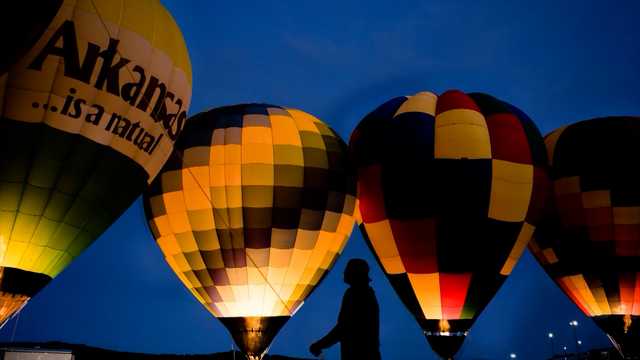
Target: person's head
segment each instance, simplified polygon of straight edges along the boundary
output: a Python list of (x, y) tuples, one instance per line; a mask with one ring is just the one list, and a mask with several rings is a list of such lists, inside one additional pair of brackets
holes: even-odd
[(357, 285), (368, 284), (371, 280), (368, 275), (369, 271), (369, 267), (367, 262), (363, 259), (357, 258), (352, 258), (347, 264), (344, 271), (344, 282), (352, 286)]

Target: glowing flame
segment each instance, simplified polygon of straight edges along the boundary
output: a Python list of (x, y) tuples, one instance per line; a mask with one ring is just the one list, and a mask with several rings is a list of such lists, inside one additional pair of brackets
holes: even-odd
[(441, 319), (439, 322), (439, 328), (440, 332), (444, 334), (448, 334), (450, 329), (450, 325), (447, 319)]
[(631, 326), (632, 320), (631, 315), (629, 314), (625, 314), (624, 319), (624, 331), (625, 335), (627, 333), (630, 326)]

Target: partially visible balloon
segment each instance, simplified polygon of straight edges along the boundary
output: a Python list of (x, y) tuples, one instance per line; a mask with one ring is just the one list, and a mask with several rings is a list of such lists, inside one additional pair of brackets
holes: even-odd
[(250, 104), (217, 108), (191, 117), (170, 159), (144, 197), (145, 208), (150, 228), (168, 263), (183, 283), (203, 305), (227, 327), (239, 348), (251, 359), (260, 359), (281, 327), (296, 312), (332, 266), (345, 245), (354, 226), (355, 194), (355, 179), (349, 165), (346, 145), (333, 130), (316, 118), (302, 111), (263, 104)]
[(622, 353), (629, 358), (640, 358), (640, 166), (640, 117), (608, 117), (583, 121), (558, 129), (545, 137), (550, 166), (550, 172), (553, 188), (548, 215), (536, 230), (530, 248), (537, 259), (549, 275), (576, 305), (606, 333)]
[(66, 0), (35, 45), (3, 77), (0, 86), (0, 322), (5, 320), (43, 287), (99, 236), (133, 201), (156, 175), (168, 157), (185, 121), (191, 93), (191, 73), (187, 50), (178, 28), (171, 16), (157, 0)]
[(0, 44), (2, 44), (2, 51), (0, 54), (0, 76), (4, 75), (10, 67), (29, 51), (42, 35), (60, 8), (63, 0), (20, 0), (16, 1), (7, 1), (0, 12)]
[(350, 142), (351, 159), (357, 169), (360, 229), (398, 295), (419, 323), (434, 351), (444, 358), (452, 358), (462, 344), (471, 326), (511, 272), (526, 246), (537, 223), (546, 182), (546, 155), (542, 138), (534, 123), (523, 113), (513, 106), (485, 94), (448, 91), (439, 96), (426, 91), (407, 97), (397, 97), (385, 103), (364, 118), (353, 132)]

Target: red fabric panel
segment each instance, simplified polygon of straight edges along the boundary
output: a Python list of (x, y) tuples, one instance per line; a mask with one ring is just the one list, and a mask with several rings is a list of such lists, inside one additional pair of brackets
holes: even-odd
[[(623, 308), (624, 313), (631, 313), (633, 306), (634, 295), (635, 279), (635, 273), (624, 273), (620, 275), (619, 279), (620, 295), (620, 301)], [(612, 309), (614, 311), (618, 309)]]
[(409, 220), (390, 220), (392, 230), (400, 256), (407, 272), (415, 274), (425, 274), (438, 272), (436, 233), (436, 224), (435, 219), (427, 219)]
[(556, 202), (559, 214), (562, 221), (566, 226), (579, 226), (585, 224), (584, 210), (582, 204), (582, 193), (573, 193), (571, 194), (565, 194), (556, 197)]
[(640, 225), (632, 224), (616, 224), (614, 227), (614, 233), (616, 249), (616, 255), (621, 256), (637, 256), (640, 242)]
[(608, 225), (613, 223), (613, 219), (612, 208), (608, 207), (600, 207), (598, 208), (586, 208), (583, 210), (585, 213), (586, 223), (589, 226)]
[(450, 90), (443, 93), (438, 99), (436, 105), (436, 115), (443, 113), (449, 110), (456, 109), (467, 109), (474, 110), (480, 112), (480, 110), (476, 103), (468, 96), (464, 93), (458, 90)]
[(613, 225), (601, 225), (599, 226), (589, 226), (588, 228), (589, 240), (594, 241), (611, 241), (614, 239), (613, 230)]
[(486, 121), (488, 128), (490, 138), (492, 158), (502, 160), (525, 164), (532, 164), (531, 152), (526, 134), (519, 119), (515, 115), (506, 113), (502, 114), (496, 114), (486, 117)]
[(634, 297), (634, 303), (632, 313), (634, 315), (640, 315), (640, 273), (636, 272), (635, 286)]
[(465, 301), (471, 278), (471, 273), (457, 274), (448, 274), (442, 273), (439, 275), (440, 283), (440, 291), (442, 311), (444, 319), (457, 319), (460, 317)]
[(362, 216), (363, 222), (368, 223), (381, 221), (386, 218), (384, 207), (384, 202), (383, 191), (381, 181), (381, 165), (373, 165), (358, 169), (358, 194), (360, 210)]

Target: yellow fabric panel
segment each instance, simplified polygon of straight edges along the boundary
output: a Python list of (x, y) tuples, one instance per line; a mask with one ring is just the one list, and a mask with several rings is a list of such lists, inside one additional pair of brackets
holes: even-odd
[(505, 275), (505, 276), (510, 274), (524, 251), (532, 236), (535, 229), (535, 227), (531, 225), (526, 222), (524, 222), (516, 241), (516, 242), (500, 272), (500, 274)]
[(430, 115), (435, 116), (437, 97), (438, 96), (430, 92), (420, 92), (412, 96), (408, 97), (406, 101), (399, 108), (394, 115), (395, 117), (401, 114), (411, 112), (415, 112), (426, 113)]
[(197, 231), (203, 231), (213, 229), (215, 228), (215, 225), (212, 211), (210, 205), (209, 208), (200, 210), (190, 211), (187, 213), (192, 230)]
[(184, 274), (186, 279), (192, 284), (194, 288), (199, 288), (203, 286), (193, 272), (189, 271)]
[(496, 220), (515, 222), (519, 222), (525, 219), (529, 205), (533, 187), (533, 166), (529, 165), (494, 159), (492, 162), (492, 180), (489, 211), (489, 217)]
[(439, 273), (425, 274), (414, 274), (408, 273), (408, 277), (414, 291), (419, 302), (424, 315), (426, 319), (442, 319), (442, 313), (440, 295)]
[(271, 125), (273, 140), (272, 138), (273, 144), (282, 145), (291, 145), (297, 147), (301, 147), (301, 141), (300, 136), (296, 127), (296, 122), (292, 117), (281, 115), (270, 115), (271, 121)]
[(167, 257), (177, 254), (181, 252), (180, 246), (179, 246), (175, 235), (171, 234), (171, 235), (162, 236), (156, 240), (164, 255)]
[(29, 244), (19, 264), (18, 263), (18, 268), (23, 269), (34, 269), (36, 262), (39, 258), (43, 251), (43, 246), (33, 244)]
[(183, 193), (178, 191), (168, 192), (163, 194), (162, 196), (165, 208), (168, 214), (178, 213), (182, 213), (186, 212), (185, 202)]
[(45, 274), (49, 274), (53, 277), (57, 276), (60, 272), (66, 268), (73, 259), (72, 258), (69, 254), (65, 253), (61, 253), (61, 255), (53, 265), (50, 269), (45, 270)]
[(214, 168), (216, 165), (223, 166), (224, 166), (225, 162), (225, 145), (217, 144), (213, 145), (208, 149), (210, 149), (209, 164), (210, 168)]
[(611, 207), (611, 196), (609, 190), (599, 190), (595, 191), (588, 191), (582, 193), (582, 203), (585, 208)]
[(196, 241), (198, 245), (198, 249), (202, 251), (211, 251), (220, 249), (220, 243), (215, 230), (207, 231), (205, 235), (201, 234), (197, 237)]
[(195, 185), (184, 192), (184, 201), (188, 211), (196, 210), (211, 209), (212, 205), (211, 195), (205, 192), (209, 192), (209, 187), (205, 184), (202, 188), (192, 181), (187, 180), (193, 177), (189, 176), (186, 176), (184, 182), (191, 182)]
[(475, 159), (491, 159), (491, 146), (489, 134), (485, 119), (482, 114), (474, 110), (462, 109), (453, 109), (437, 115), (435, 119), (435, 138), (434, 157), (445, 159), (458, 159), (462, 158)]
[(274, 169), (273, 165), (269, 164), (255, 164), (252, 163), (248, 164), (242, 164), (242, 185), (246, 186), (249, 185), (274, 185)]
[[(185, 254), (179, 253), (175, 255), (173, 255), (173, 258), (180, 272), (184, 273), (185, 272), (191, 270), (190, 266), (184, 255)], [(187, 283), (188, 281), (191, 287), (193, 287), (193, 283), (192, 285), (187, 279)]]
[[(265, 280), (266, 275), (262, 273), (260, 269), (255, 267), (252, 262), (249, 262), (250, 266), (247, 267), (247, 285), (261, 285), (266, 283)], [(249, 255), (249, 251), (254, 249), (247, 249), (247, 257), (252, 258), (255, 256), (259, 257), (260, 255), (253, 254), (254, 256)]]
[(192, 232), (188, 231), (183, 233), (176, 233), (175, 237), (178, 244), (183, 253), (194, 252), (198, 250), (198, 247)]
[(365, 224), (365, 228), (375, 252), (382, 263), (387, 274), (398, 274), (405, 273), (406, 271), (402, 263), (397, 246), (394, 239), (390, 224), (388, 220), (384, 220), (379, 222)]
[(242, 164), (242, 145), (236, 144), (226, 144), (228, 145), (223, 145), (224, 149), (224, 164), (228, 166), (234, 164)]
[(273, 163), (279, 165), (287, 165), (304, 166), (304, 155), (301, 147), (292, 145), (274, 145), (273, 150)]
[(240, 163), (236, 164), (225, 164), (224, 167), (225, 186), (227, 187), (239, 186), (243, 185), (242, 178), (242, 167)]
[(615, 224), (640, 224), (640, 207), (613, 207), (613, 216)]
[(250, 143), (248, 144), (243, 144), (242, 151), (242, 163), (245, 164), (251, 163), (266, 164), (274, 164), (273, 146), (270, 144), (262, 144)]
[(566, 126), (560, 128), (555, 130), (551, 133), (544, 137), (544, 141), (546, 146), (549, 164), (551, 166), (553, 166), (554, 157), (555, 151), (555, 147), (558, 140), (561, 135), (566, 128)]
[[(288, 259), (290, 259), (291, 254), (293, 250), (270, 249), (270, 265), (267, 272), (267, 282), (277, 289), (279, 289), (283, 286), (286, 273), (288, 269)], [(286, 251), (287, 254), (278, 253), (274, 253), (274, 250)], [(279, 257), (279, 259), (271, 260), (274, 256)]]
[(35, 262), (33, 270), (34, 272), (43, 273), (48, 269), (53, 262), (57, 260), (57, 258), (61, 255), (60, 251), (44, 247), (37, 261)]
[[(176, 67), (180, 68), (188, 75), (188, 79), (191, 84), (191, 67), (187, 49), (185, 45), (179, 28), (172, 17), (158, 0), (142, 0), (124, 1), (102, 0), (77, 0), (77, 7), (85, 11), (98, 14), (102, 20), (110, 23), (117, 24), (141, 36), (156, 48), (172, 58)], [(147, 16), (150, 11), (153, 16)]]
[(603, 288), (602, 287), (592, 288), (592, 292), (596, 302), (599, 310), (601, 314), (610, 314), (612, 313), (612, 309), (610, 308), (608, 300), (605, 292)]
[(590, 289), (587, 284), (582, 275), (575, 275), (568, 277), (572, 284), (576, 292), (573, 294), (582, 299), (583, 304), (589, 309), (592, 315), (598, 315), (602, 314), (602, 313)]
[(272, 142), (272, 133), (271, 128), (259, 126), (245, 126), (242, 130), (242, 145), (245, 146), (249, 144), (266, 144), (271, 146)]
[(3, 265), (7, 267), (17, 267), (21, 260), (22, 256), (27, 249), (28, 243), (14, 240), (10, 241), (5, 254), (4, 257)]
[(320, 134), (320, 132), (315, 124), (318, 120), (311, 115), (305, 112), (295, 109), (287, 109), (287, 111), (291, 116), (294, 121), (299, 132), (307, 131)]
[(183, 233), (191, 230), (191, 228), (188, 217), (186, 212), (177, 212), (171, 214), (168, 219), (170, 224), (171, 232), (175, 234)]
[(162, 215), (153, 219), (154, 224), (160, 235), (163, 236), (169, 235), (171, 232), (170, 224), (168, 215)]

